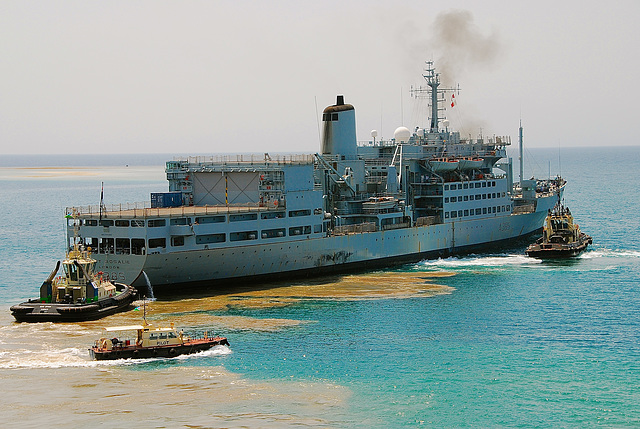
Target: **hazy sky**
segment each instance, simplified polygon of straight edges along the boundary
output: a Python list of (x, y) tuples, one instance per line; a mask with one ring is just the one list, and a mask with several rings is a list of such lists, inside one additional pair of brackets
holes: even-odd
[(520, 117), (525, 128), (525, 142), (530, 147), (559, 147), (639, 144), (640, 123), (635, 102), (640, 99), (639, 69), (640, 1), (428, 1), (325, 0), (321, 1), (55, 1), (0, 0), (0, 155), (47, 153), (144, 153), (199, 154), (217, 152), (313, 152), (319, 149), (318, 114), (340, 94), (356, 109), (358, 140), (369, 140), (373, 128), (384, 138), (391, 138), (397, 126), (427, 126), (427, 110), (410, 97), (410, 85), (421, 85), (425, 60), (434, 60), (447, 83), (461, 85), (456, 107), (445, 112), (452, 125), (464, 135), (511, 135), (515, 144)]

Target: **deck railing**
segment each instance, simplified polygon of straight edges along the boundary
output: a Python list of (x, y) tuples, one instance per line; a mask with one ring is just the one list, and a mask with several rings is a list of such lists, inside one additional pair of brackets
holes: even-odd
[(222, 214), (246, 212), (281, 211), (286, 209), (286, 206), (261, 205), (257, 203), (249, 203), (238, 205), (210, 206), (185, 206), (173, 207), (151, 208), (149, 202), (141, 202), (137, 203), (113, 204), (104, 206), (101, 211), (99, 205), (86, 206), (82, 207), (66, 207), (65, 214), (73, 216), (75, 215), (92, 218), (101, 217), (105, 219), (161, 217), (175, 217), (188, 215), (193, 216)]

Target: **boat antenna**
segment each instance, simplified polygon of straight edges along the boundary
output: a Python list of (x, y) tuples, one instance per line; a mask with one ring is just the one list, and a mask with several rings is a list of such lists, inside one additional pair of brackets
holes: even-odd
[(519, 168), (520, 180), (520, 184), (522, 187), (522, 182), (524, 178), (523, 167), (524, 160), (523, 147), (523, 132), (522, 121), (520, 118), (519, 135)]
[(318, 131), (319, 141), (320, 146), (322, 143), (322, 139), (320, 127), (320, 122), (318, 108), (317, 100), (317, 96), (314, 96), (315, 105), (316, 113), (316, 118)]
[(559, 140), (558, 142), (558, 165), (559, 173), (560, 177), (562, 177), (561, 166), (561, 161), (560, 144), (561, 144)]
[(405, 126), (404, 125), (404, 118), (403, 99), (403, 90), (401, 86), (400, 88), (400, 100), (401, 118), (401, 125)]
[(106, 209), (104, 205), (104, 182), (101, 182), (101, 191), (100, 198), (99, 217), (100, 221), (102, 218), (103, 212), (106, 212)]

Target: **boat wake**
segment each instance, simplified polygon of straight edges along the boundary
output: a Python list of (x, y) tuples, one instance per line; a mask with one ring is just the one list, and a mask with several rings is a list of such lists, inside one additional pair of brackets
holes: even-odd
[(226, 346), (216, 346), (211, 349), (189, 355), (178, 356), (171, 358), (127, 359), (96, 361), (91, 360), (88, 349), (101, 331), (94, 327), (79, 324), (29, 323), (11, 323), (13, 324), (0, 327), (0, 369), (36, 369), (76, 367), (97, 368), (118, 365), (135, 365), (152, 361), (171, 360), (181, 360), (194, 358), (213, 357), (231, 354), (231, 349)]
[(35, 350), (19, 349), (8, 352), (4, 352), (0, 357), (0, 369), (53, 369), (73, 367), (86, 368), (93, 368), (108, 365), (113, 365), (113, 362), (100, 362), (89, 360), (88, 350), (76, 348), (52, 349), (48, 348), (41, 350)]
[(518, 254), (499, 254), (481, 255), (473, 254), (462, 257), (450, 257), (442, 259), (432, 260), (423, 260), (415, 265), (415, 269), (426, 270), (451, 271), (453, 272), (468, 271), (506, 269), (513, 267), (532, 266), (538, 266), (543, 261)]
[(182, 355), (170, 358), (126, 359), (107, 360), (99, 361), (90, 360), (88, 350), (86, 349), (75, 348), (53, 349), (49, 348), (42, 350), (30, 350), (22, 349), (10, 351), (4, 351), (0, 353), (0, 369), (53, 369), (74, 367), (83, 368), (92, 368), (107, 367), (116, 365), (137, 365), (151, 362), (166, 361), (181, 361), (189, 359), (208, 357), (216, 357), (231, 354), (232, 350), (227, 346), (220, 345), (205, 351), (187, 355)]
[[(435, 260), (424, 260), (414, 265), (412, 269), (430, 271), (444, 271), (456, 273), (476, 273), (502, 271), (525, 268), (534, 269), (555, 269), (585, 271), (605, 271), (619, 268), (620, 261), (640, 258), (640, 251), (624, 249), (601, 249), (593, 250), (589, 249), (575, 258), (548, 260), (537, 259), (520, 254), (507, 253), (499, 254), (472, 254), (458, 257), (454, 256)], [(590, 260), (596, 262), (601, 261), (606, 263), (586, 264)]]
[(580, 255), (578, 259), (612, 258), (640, 258), (640, 250), (612, 249), (605, 249), (600, 249), (588, 251)]
[(224, 345), (218, 345), (211, 348), (211, 349), (192, 354), (184, 355), (177, 356), (173, 358), (168, 359), (175, 360), (185, 360), (194, 358), (205, 357), (214, 357), (228, 355), (232, 353), (231, 347)]

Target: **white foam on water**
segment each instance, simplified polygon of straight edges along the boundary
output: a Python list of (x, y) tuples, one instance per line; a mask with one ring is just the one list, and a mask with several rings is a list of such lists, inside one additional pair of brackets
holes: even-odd
[(581, 259), (590, 259), (606, 257), (621, 258), (640, 258), (640, 251), (635, 250), (617, 249), (608, 249), (604, 249), (592, 250), (582, 253), (579, 257)]
[(432, 260), (423, 260), (416, 265), (421, 268), (435, 268), (445, 270), (459, 270), (485, 268), (501, 268), (517, 266), (536, 265), (541, 264), (541, 260), (517, 254), (501, 254), (497, 255), (471, 255), (463, 257), (450, 257), (442, 259)]
[(227, 355), (231, 354), (232, 350), (228, 346), (222, 345), (217, 345), (210, 349), (191, 354), (181, 355), (169, 359), (179, 360), (183, 360), (202, 357), (213, 357)]
[(38, 369), (49, 368), (53, 369), (67, 367), (98, 367), (120, 365), (136, 365), (150, 362), (166, 360), (183, 360), (197, 358), (224, 356), (232, 353), (231, 349), (227, 346), (219, 345), (208, 350), (186, 355), (181, 355), (171, 358), (120, 359), (99, 361), (91, 360), (88, 349), (83, 349), (71, 347), (60, 349), (54, 349), (50, 347), (46, 347), (40, 350), (17, 349), (10, 351), (3, 351), (0, 355), (0, 369)]

